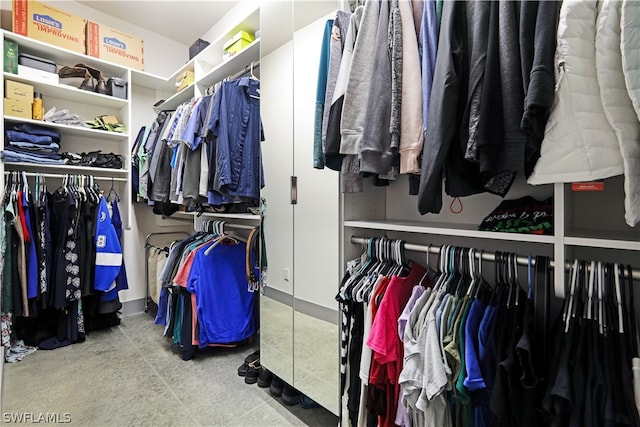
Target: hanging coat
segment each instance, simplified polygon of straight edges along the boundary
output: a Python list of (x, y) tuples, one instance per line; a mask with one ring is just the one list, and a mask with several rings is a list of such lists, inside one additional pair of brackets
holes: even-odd
[[(558, 31), (558, 41), (556, 53), (556, 66), (559, 72), (556, 87), (556, 98), (546, 129), (541, 148), (541, 156), (527, 182), (534, 185), (559, 182), (591, 181), (623, 174), (623, 163), (615, 132), (607, 120), (602, 103), (596, 68), (596, 46), (597, 22), (605, 22), (599, 14), (597, 1), (567, 0), (562, 3)], [(607, 40), (599, 40), (598, 44), (607, 45)], [(597, 37), (610, 37), (601, 32)]]

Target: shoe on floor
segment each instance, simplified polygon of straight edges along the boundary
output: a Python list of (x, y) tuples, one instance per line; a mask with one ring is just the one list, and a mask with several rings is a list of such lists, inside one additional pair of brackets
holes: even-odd
[(245, 357), (244, 362), (248, 364), (260, 358), (260, 352), (261, 351), (257, 350), (250, 354)]
[(245, 376), (245, 384), (254, 384), (257, 382), (262, 370), (259, 359), (253, 362), (249, 363)]
[(300, 400), (301, 395), (299, 391), (292, 387), (286, 384), (283, 389), (281, 397), (283, 403), (289, 406), (294, 406), (298, 404)]
[(248, 369), (248, 364), (245, 362), (244, 361), (242, 365), (238, 367), (237, 372), (239, 376), (243, 377), (245, 376)]
[(306, 409), (317, 408), (321, 406), (306, 395), (301, 395), (300, 400), (300, 404), (302, 408)]
[(256, 360), (258, 360), (260, 355), (258, 350), (257, 350), (245, 357), (243, 364), (239, 366), (237, 371), (238, 375), (243, 377), (245, 376), (248, 369), (248, 365)]
[(270, 389), (270, 393), (275, 397), (280, 397), (282, 394), (284, 386), (284, 384), (283, 380), (278, 377), (274, 375), (271, 382)]
[(260, 388), (265, 388), (270, 387), (273, 379), (273, 374), (268, 369), (264, 368), (263, 369), (258, 378), (257, 383)]

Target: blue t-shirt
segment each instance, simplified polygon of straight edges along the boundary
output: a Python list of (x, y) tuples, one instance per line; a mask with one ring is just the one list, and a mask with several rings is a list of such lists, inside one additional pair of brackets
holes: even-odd
[(248, 291), (248, 285), (245, 268), (245, 262), (246, 244), (242, 242), (235, 244), (218, 243), (208, 255), (204, 254), (211, 245), (204, 246), (195, 254), (192, 267), (190, 271), (187, 283), (187, 291), (196, 294), (196, 303), (199, 332), (200, 347), (205, 347), (210, 344), (222, 344), (242, 341), (250, 337), (255, 333), (254, 306), (255, 293)]
[(467, 374), (464, 380), (464, 385), (468, 390), (472, 391), (486, 388), (480, 367), (479, 361), (480, 357), (479, 353), (478, 336), (479, 327), (484, 314), (485, 308), (484, 304), (478, 300), (474, 300), (470, 309), (466, 324), (465, 333), (465, 355), (464, 353)]

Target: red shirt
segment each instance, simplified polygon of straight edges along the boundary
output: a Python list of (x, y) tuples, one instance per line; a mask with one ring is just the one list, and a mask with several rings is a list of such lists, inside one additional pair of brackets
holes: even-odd
[(381, 426), (394, 426), (395, 416), (397, 411), (398, 397), (399, 392), (398, 379), (402, 369), (404, 350), (402, 343), (397, 333), (397, 322), (411, 295), (414, 286), (419, 283), (426, 272), (425, 268), (414, 262), (408, 275), (404, 277), (393, 276), (387, 287), (373, 322), (370, 334), (366, 344), (374, 351), (370, 374), (369, 384), (385, 389), (386, 393), (385, 399), (386, 415), (381, 417)]

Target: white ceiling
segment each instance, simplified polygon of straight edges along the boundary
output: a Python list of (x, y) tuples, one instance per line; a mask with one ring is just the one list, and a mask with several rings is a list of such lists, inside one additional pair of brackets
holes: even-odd
[(205, 33), (238, 2), (237, 1), (225, 0), (189, 0), (185, 1), (153, 0), (135, 0), (131, 1), (119, 0), (78, 0), (79, 3), (115, 17), (183, 44), (189, 46)]

